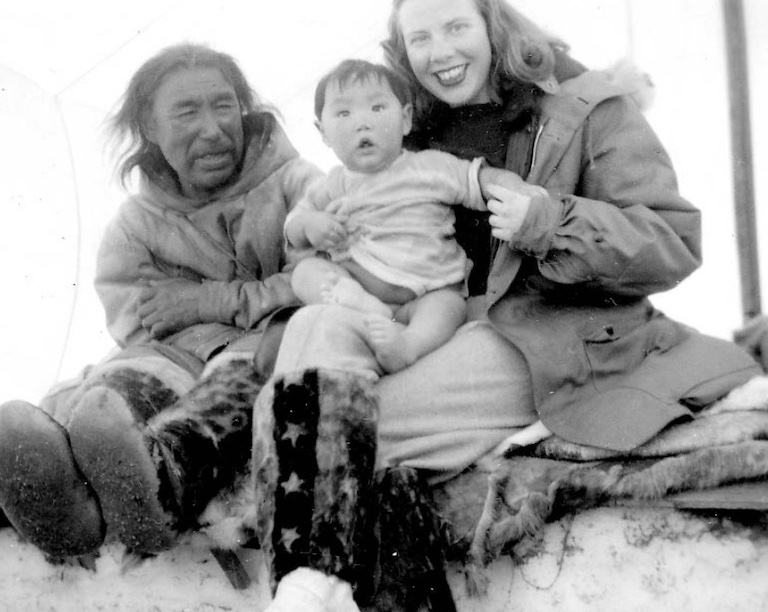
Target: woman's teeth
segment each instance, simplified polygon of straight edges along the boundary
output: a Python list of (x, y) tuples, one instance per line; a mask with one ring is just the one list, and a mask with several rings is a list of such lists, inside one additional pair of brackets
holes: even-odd
[(442, 85), (449, 85), (459, 81), (462, 79), (466, 71), (467, 65), (459, 66), (446, 70), (436, 72), (435, 75)]

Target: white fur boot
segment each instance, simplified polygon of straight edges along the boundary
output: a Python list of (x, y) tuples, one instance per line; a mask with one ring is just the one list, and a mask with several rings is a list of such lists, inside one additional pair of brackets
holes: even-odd
[(264, 612), (360, 612), (359, 608), (353, 598), (350, 584), (333, 576), (329, 576), (319, 571), (303, 567), (295, 570), (286, 575), (279, 583), (273, 600)]

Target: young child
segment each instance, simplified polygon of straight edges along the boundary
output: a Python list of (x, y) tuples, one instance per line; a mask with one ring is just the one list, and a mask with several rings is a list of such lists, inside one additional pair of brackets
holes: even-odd
[[(360, 60), (346, 60), (319, 81), (315, 96), (316, 127), (343, 164), (312, 185), (286, 220), (285, 231), (289, 247), (315, 250), (316, 256), (301, 260), (293, 273), (292, 287), (304, 303), (338, 303), (364, 312), (367, 338), (384, 372), (398, 371), (447, 342), (466, 318), (463, 284), (470, 265), (464, 252), (454, 238), (454, 213), (448, 205), (461, 204), (471, 209), (486, 210), (480, 179), (482, 158), (470, 162), (439, 151), (412, 152), (403, 150), (402, 141), (411, 129), (412, 112), (407, 85), (388, 68)], [(511, 172), (483, 168), (484, 179), (506, 174), (530, 188)]]

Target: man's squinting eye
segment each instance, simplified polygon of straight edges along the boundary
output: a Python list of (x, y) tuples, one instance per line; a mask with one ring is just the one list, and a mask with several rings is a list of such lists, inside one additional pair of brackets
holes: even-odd
[(175, 118), (182, 119), (189, 119), (196, 115), (196, 109), (187, 107), (189, 108), (183, 108), (177, 111), (174, 115)]

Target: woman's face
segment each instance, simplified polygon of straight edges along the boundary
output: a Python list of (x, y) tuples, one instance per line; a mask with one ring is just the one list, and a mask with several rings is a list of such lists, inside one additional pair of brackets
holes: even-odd
[(409, 62), (418, 82), (432, 94), (452, 107), (489, 102), (491, 98), (490, 73), (492, 53), (485, 22), (473, 0), (406, 0), (400, 7), (398, 16)]
[(220, 71), (214, 68), (181, 69), (167, 76), (156, 91), (151, 116), (147, 124), (147, 137), (159, 147), (168, 162), (178, 175), (183, 194), (192, 197), (208, 197), (233, 177), (244, 150), (244, 137), (240, 105), (234, 89), (224, 78)]

